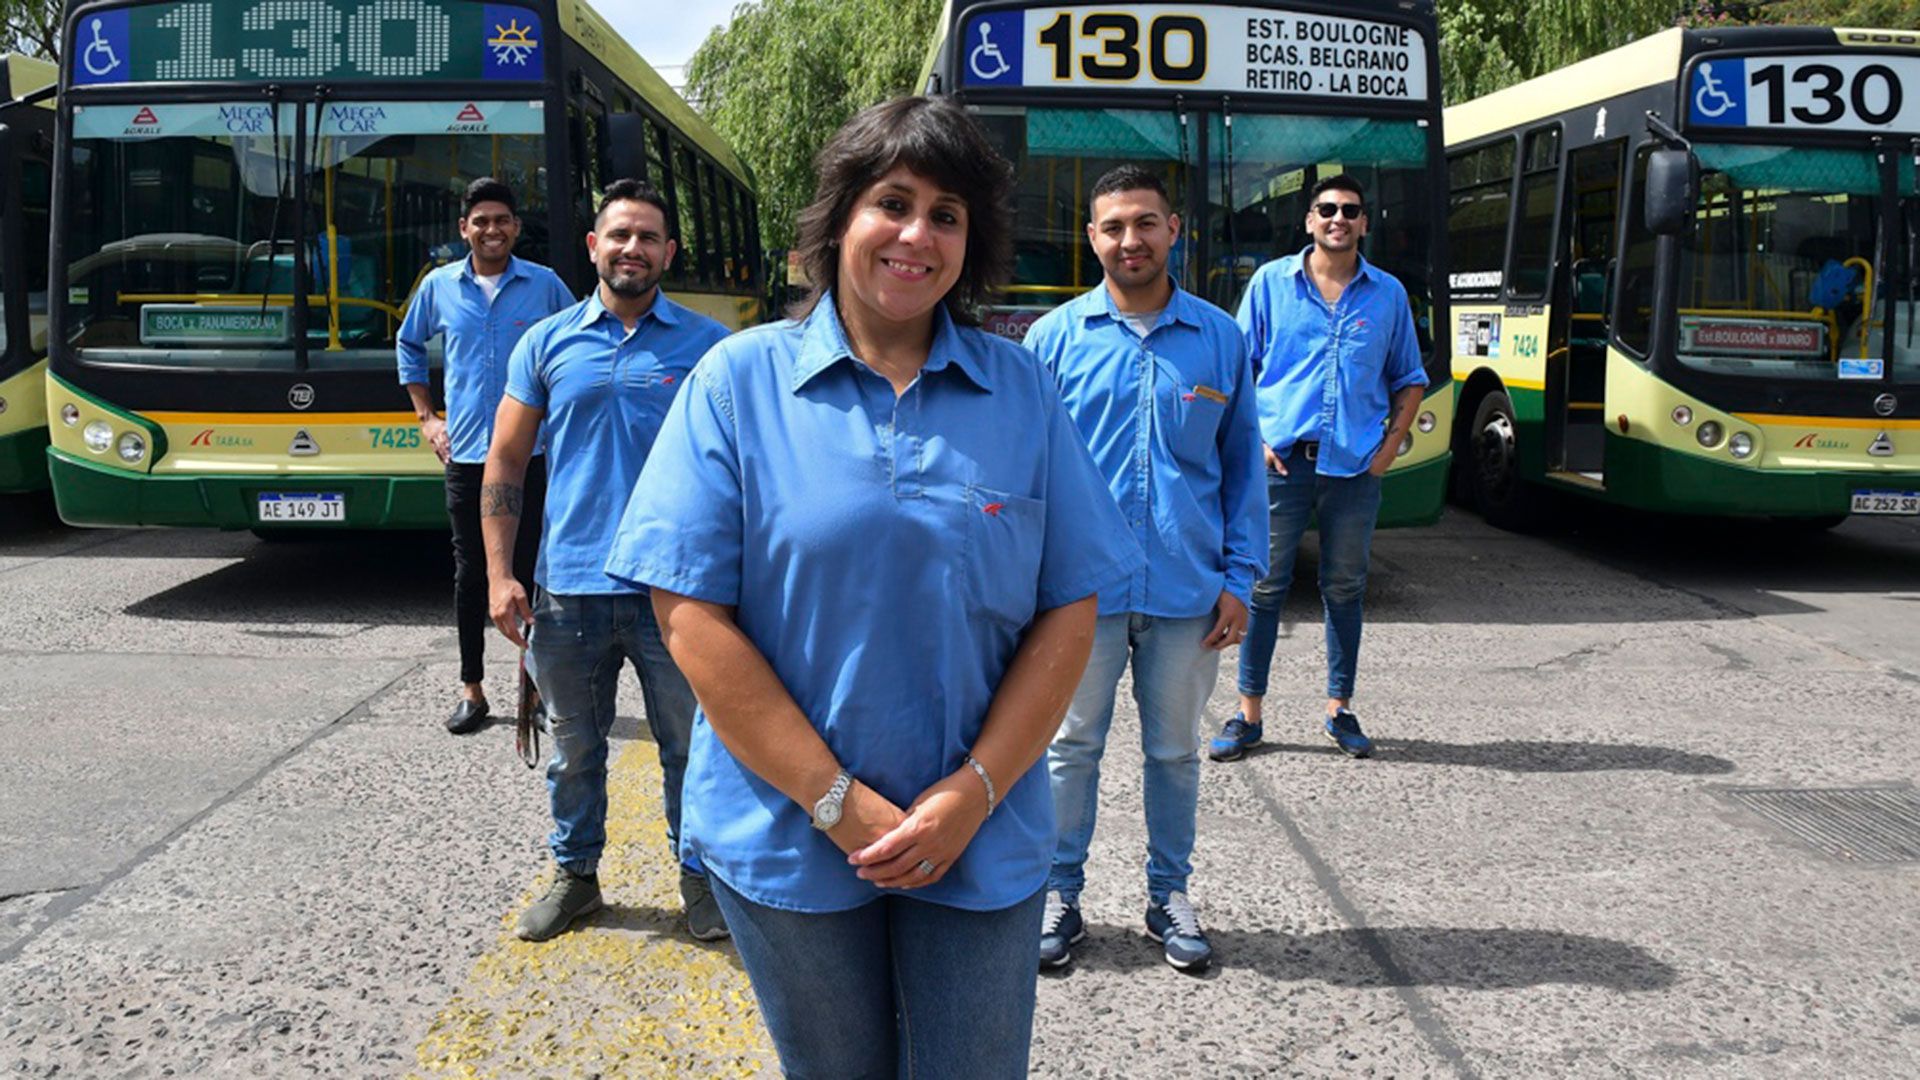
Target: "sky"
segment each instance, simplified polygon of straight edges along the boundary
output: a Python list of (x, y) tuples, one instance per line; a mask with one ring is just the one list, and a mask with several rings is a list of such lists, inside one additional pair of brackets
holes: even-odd
[(741, 0), (598, 0), (592, 4), (664, 79), (676, 87), (684, 83), (684, 66), (712, 29), (730, 22), (732, 10)]

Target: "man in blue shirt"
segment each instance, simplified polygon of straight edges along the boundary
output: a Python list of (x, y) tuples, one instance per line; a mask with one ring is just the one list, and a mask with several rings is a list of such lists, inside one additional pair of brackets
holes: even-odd
[[(410, 396), (425, 441), (443, 463), (455, 568), (456, 621), (460, 652), (460, 697), (445, 723), (450, 733), (467, 734), (484, 726), (490, 711), (483, 684), (485, 630), (487, 623), (487, 574), (480, 525), (479, 492), (495, 414), (505, 385), (508, 358), (526, 329), (575, 300), (553, 270), (512, 255), (520, 230), (512, 192), (504, 183), (489, 177), (472, 182), (464, 195), (459, 228), (471, 254), (428, 274), (409, 303), (397, 341), (399, 379)], [(521, 556), (513, 572), (530, 587), (546, 478), (544, 462), (535, 461), (525, 480), (527, 505)], [(446, 404), (444, 421), (433, 408), (427, 342), (441, 336)]]
[(1102, 590), (1092, 657), (1047, 757), (1059, 831), (1040, 941), (1041, 965), (1062, 966), (1085, 929), (1078, 905), (1096, 814), (1099, 766), (1113, 714), (1118, 681), (1131, 662), (1145, 758), (1144, 795), (1148, 831), (1147, 928), (1176, 969), (1198, 971), (1208, 964), (1212, 951), (1187, 895), (1198, 801), (1200, 719), (1217, 674), (1220, 651), (1242, 640), (1252, 585), (1265, 572), (1267, 526), (1253, 382), (1239, 329), (1225, 313), (1177, 287), (1165, 267), (1181, 226), (1159, 177), (1138, 165), (1123, 165), (1103, 175), (1092, 189), (1088, 236), (1104, 272), (1104, 283), (1036, 321), (1025, 342), (1054, 375), (1063, 400), (1147, 560), (1142, 569)]
[(1362, 625), (1362, 608), (1372, 536), (1381, 499), (1381, 480), (1409, 434), (1427, 382), (1406, 290), (1394, 277), (1372, 266), (1358, 252), (1368, 224), (1362, 188), (1350, 175), (1323, 178), (1312, 190), (1305, 225), (1314, 242), (1305, 250), (1259, 267), (1242, 298), (1238, 318), (1258, 382), (1257, 397), (1268, 475), (1271, 522), (1271, 573), (1254, 588), (1251, 621), (1239, 660), (1240, 711), (1208, 748), (1214, 760), (1235, 760), (1263, 737), (1262, 708), (1277, 631), (1301, 536), (1316, 514), (1320, 541), (1319, 584), (1325, 611), (1328, 672), (1325, 732), (1345, 754), (1364, 758), (1373, 748), (1351, 707)]
[[(728, 334), (722, 324), (673, 303), (658, 286), (678, 247), (666, 234), (666, 204), (658, 191), (639, 180), (620, 180), (607, 188), (587, 244), (601, 282), (592, 296), (532, 328), (514, 352), (481, 493), (489, 561), (491, 615), (502, 633), (519, 644), (523, 625), (533, 623), (527, 641), (537, 684), (549, 713), (554, 749), (547, 776), (555, 827), (548, 843), (558, 866), (550, 892), (522, 913), (516, 931), (523, 940), (546, 940), (602, 905), (596, 869), (605, 841), (607, 755), (620, 667), (631, 661), (639, 676), (647, 720), (662, 761), (668, 846), (675, 844), (695, 698), (666, 651), (646, 591), (604, 572), (620, 518), (670, 404), (700, 357)], [(533, 599), (507, 571), (524, 509), (523, 476), (544, 422), (550, 482)], [(683, 865), (680, 885), (692, 934), (703, 941), (727, 935), (726, 926), (700, 872)]]

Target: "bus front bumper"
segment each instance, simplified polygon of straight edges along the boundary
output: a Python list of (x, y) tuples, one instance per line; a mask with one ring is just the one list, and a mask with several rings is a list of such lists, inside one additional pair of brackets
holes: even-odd
[[(70, 525), (98, 527), (171, 526), (231, 529), (273, 528), (290, 530), (367, 529), (446, 529), (448, 522), (442, 476), (327, 475), (294, 477), (262, 475), (151, 476), (99, 466), (50, 448), (45, 455), (60, 517)], [(302, 523), (261, 521), (257, 513), (260, 493), (338, 493), (345, 497), (345, 521)]]
[(1375, 528), (1415, 527), (1434, 524), (1441, 517), (1448, 488), (1452, 456), (1447, 453), (1420, 464), (1389, 472), (1383, 479), (1381, 504)]
[(0, 435), (0, 494), (41, 490), (48, 487), (47, 448), (49, 444), (49, 433), (47, 427), (42, 426)]
[(1848, 515), (1856, 491), (1920, 491), (1920, 469), (1860, 471), (1850, 470), (1763, 470), (1706, 460), (1693, 455), (1672, 452), (1639, 440), (1609, 437), (1606, 454), (1607, 492), (1612, 499), (1639, 509), (1681, 514), (1783, 518), (1818, 518)]

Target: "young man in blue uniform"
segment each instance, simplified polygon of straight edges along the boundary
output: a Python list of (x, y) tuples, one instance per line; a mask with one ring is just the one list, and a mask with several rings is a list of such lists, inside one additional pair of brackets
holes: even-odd
[(1101, 591), (1092, 657), (1047, 757), (1059, 833), (1041, 934), (1041, 965), (1062, 966), (1085, 931), (1078, 903), (1095, 822), (1099, 772), (1121, 675), (1131, 666), (1145, 758), (1144, 793), (1148, 837), (1146, 926), (1174, 968), (1198, 971), (1211, 960), (1211, 948), (1187, 895), (1198, 808), (1200, 718), (1216, 679), (1221, 650), (1242, 640), (1252, 584), (1264, 571), (1267, 542), (1254, 388), (1241, 334), (1227, 314), (1178, 288), (1165, 269), (1181, 226), (1160, 179), (1147, 169), (1126, 164), (1103, 175), (1093, 188), (1088, 236), (1105, 274), (1103, 284), (1037, 320), (1025, 341), (1054, 375), (1064, 401), (1147, 560), (1141, 569)]
[[(480, 523), (479, 492), (496, 411), (505, 387), (509, 357), (525, 331), (535, 323), (575, 302), (572, 294), (553, 270), (512, 255), (520, 230), (512, 192), (504, 183), (489, 177), (476, 180), (466, 189), (458, 228), (469, 249), (469, 257), (429, 272), (410, 302), (397, 339), (399, 379), (409, 395), (425, 441), (443, 463), (455, 567), (455, 595), (462, 689), (445, 726), (456, 735), (470, 733), (485, 725), (490, 709), (483, 686), (485, 630), (487, 625), (487, 570)], [(525, 479), (526, 507), (520, 557), (512, 569), (521, 582), (531, 585), (546, 478), (544, 462), (535, 460)], [(436, 413), (432, 401), (427, 342), (442, 337), (446, 419)]]
[(1262, 707), (1280, 618), (1301, 537), (1317, 515), (1320, 544), (1319, 583), (1325, 610), (1328, 675), (1324, 732), (1348, 755), (1365, 758), (1373, 748), (1352, 708), (1370, 544), (1381, 499), (1381, 483), (1414, 421), (1427, 380), (1406, 290), (1397, 279), (1366, 262), (1358, 248), (1369, 227), (1362, 187), (1343, 173), (1323, 179), (1312, 189), (1305, 224), (1314, 242), (1305, 250), (1259, 267), (1243, 296), (1238, 317), (1257, 378), (1260, 424), (1266, 455), (1271, 516), (1271, 573), (1254, 588), (1251, 621), (1238, 666), (1242, 709), (1210, 743), (1209, 756), (1222, 761), (1237, 759), (1263, 736)]
[[(664, 198), (641, 180), (620, 180), (607, 188), (587, 244), (601, 282), (592, 296), (534, 327), (514, 352), (481, 495), (489, 559), (491, 614), (502, 633), (519, 644), (524, 624), (539, 689), (549, 712), (554, 749), (547, 775), (554, 826), (549, 845), (558, 867), (550, 892), (520, 915), (516, 933), (525, 940), (546, 940), (603, 904), (596, 872), (605, 841), (607, 756), (620, 667), (631, 661), (639, 676), (647, 719), (661, 758), (669, 846), (679, 834), (681, 793), (696, 699), (665, 649), (647, 593), (603, 572), (620, 518), (665, 415), (694, 364), (728, 332), (720, 323), (674, 304), (658, 286), (678, 247), (667, 235)], [(514, 551), (523, 504), (523, 474), (544, 422), (549, 464), (548, 496), (533, 598), (504, 570)], [(704, 941), (724, 936), (727, 929), (702, 874), (683, 865), (680, 884), (691, 933)]]

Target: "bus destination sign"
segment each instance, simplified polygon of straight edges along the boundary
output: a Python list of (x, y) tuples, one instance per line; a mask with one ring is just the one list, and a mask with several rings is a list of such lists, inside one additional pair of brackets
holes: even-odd
[(361, 81), (419, 79), (539, 81), (545, 75), (543, 29), (537, 14), (523, 7), (447, 0), (254, 0), (241, 4), (194, 0), (108, 9), (75, 20), (73, 40), (67, 43), (70, 85), (79, 87), (130, 83), (265, 80)]
[(962, 85), (969, 88), (1066, 87), (1119, 90), (1289, 94), (1381, 100), (1425, 101), (1429, 94), (1426, 41), (1414, 28), (1374, 20), (1271, 9), (1207, 5), (1183, 6), (1122, 4), (1093, 7), (1046, 7), (983, 12), (966, 19), (959, 47)]
[(1828, 131), (1920, 133), (1920, 55), (1846, 54), (1776, 55), (1704, 58), (1695, 65), (1689, 86), (1688, 115), (1691, 124), (1716, 127), (1791, 128)]

